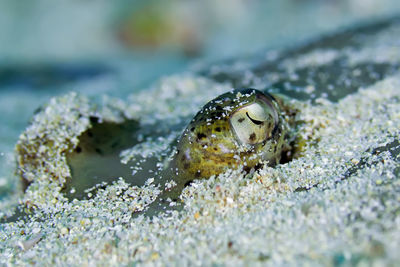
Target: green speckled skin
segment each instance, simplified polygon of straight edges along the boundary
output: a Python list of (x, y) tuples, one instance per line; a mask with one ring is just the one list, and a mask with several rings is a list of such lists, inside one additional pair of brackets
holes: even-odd
[[(293, 137), (292, 123), (295, 112), (281, 99), (254, 89), (242, 89), (231, 91), (221, 95), (207, 103), (197, 114), (183, 132), (179, 140), (176, 153), (170, 165), (169, 169), (173, 174), (177, 186), (161, 197), (177, 198), (183, 186), (194, 179), (207, 178), (222, 173), (227, 170), (241, 168), (247, 172), (263, 164), (273, 166), (279, 163), (283, 152), (290, 149), (289, 144)], [(276, 112), (277, 122), (268, 138), (259, 143), (251, 145), (241, 143), (237, 138), (232, 128), (231, 118), (234, 113), (241, 108), (250, 105), (257, 101), (265, 101), (269, 103), (269, 108)], [(250, 128), (249, 140), (255, 137)]]

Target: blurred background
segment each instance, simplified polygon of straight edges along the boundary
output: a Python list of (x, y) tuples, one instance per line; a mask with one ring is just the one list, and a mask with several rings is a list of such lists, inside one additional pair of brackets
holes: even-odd
[(399, 11), (399, 1), (393, 0), (219, 0), (173, 0), (165, 1), (161, 0), (69, 1), (51, 1), (47, 0), (25, 1), (10, 1), (0, 1), (0, 59), (3, 64), (17, 63), (60, 62), (79, 60), (107, 60), (111, 58), (121, 58), (139, 56), (168, 60), (183, 61), (194, 58), (219, 59), (295, 42), (309, 37), (321, 32), (328, 31), (361, 19), (371, 19)]
[(0, 0), (0, 124), (0, 196), (9, 189), (13, 163), (13, 148), (18, 138), (35, 110), (53, 96), (59, 95), (71, 90), (80, 92), (95, 98), (104, 94), (122, 97), (133, 92), (147, 88), (160, 77), (193, 69), (229, 58), (242, 58), (260, 51), (297, 46), (306, 40), (361, 23), (368, 23), (378, 19), (400, 14), (400, 0), (182, 0), (166, 0), (62, 1), (40, 0), (32, 1)]

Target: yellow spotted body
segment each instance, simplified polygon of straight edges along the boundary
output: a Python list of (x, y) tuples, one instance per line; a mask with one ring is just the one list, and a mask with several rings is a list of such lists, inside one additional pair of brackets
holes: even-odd
[(292, 123), (295, 112), (282, 100), (254, 89), (243, 89), (241, 90), (233, 90), (217, 97), (206, 104), (197, 114), (183, 132), (179, 140), (176, 153), (168, 168), (165, 178), (170, 177), (176, 183), (175, 187), (161, 194), (161, 198), (168, 198), (177, 199), (184, 185), (195, 179), (206, 178), (220, 174), (230, 169), (241, 169), (246, 172), (264, 164), (273, 166), (279, 163), (283, 152), (289, 150), (289, 144), (293, 138)]

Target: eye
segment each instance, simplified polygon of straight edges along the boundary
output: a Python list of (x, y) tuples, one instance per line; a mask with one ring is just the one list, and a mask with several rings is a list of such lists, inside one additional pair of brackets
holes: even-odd
[(257, 99), (254, 103), (245, 106), (239, 109), (231, 116), (230, 121), (231, 127), (234, 134), (240, 143), (249, 144), (255, 144), (260, 143), (272, 137), (273, 132), (278, 123), (278, 114), (275, 108), (272, 104), (267, 102), (263, 99), (261, 100)]
[(247, 116), (251, 121), (252, 122), (257, 125), (259, 125), (263, 124), (263, 121), (256, 120), (250, 117), (247, 111), (246, 114)]

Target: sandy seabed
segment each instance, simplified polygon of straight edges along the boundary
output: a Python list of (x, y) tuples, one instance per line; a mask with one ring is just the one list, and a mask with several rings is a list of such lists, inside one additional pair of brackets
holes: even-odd
[[(61, 191), (61, 186), (71, 174), (67, 164), (66, 151), (75, 149), (79, 142), (79, 135), (91, 126), (90, 116), (96, 116), (102, 121), (120, 123), (126, 120), (139, 120), (142, 129), (184, 124), (205, 103), (214, 97), (233, 88), (230, 83), (220, 83), (192, 74), (168, 77), (160, 81), (154, 88), (135, 94), (124, 100), (106, 97), (100, 104), (76, 93), (54, 98), (33, 117), (31, 125), (21, 134), (17, 150), (20, 174), (33, 182), (24, 194), (11, 195), (0, 203), (3, 216), (19, 203), (36, 210), (29, 218), (0, 225), (0, 263), (6, 265), (130, 265), (134, 264), (153, 265), (300, 265), (398, 265), (400, 261), (400, 173), (399, 147), (400, 127), (400, 72), (393, 73), (338, 100), (334, 103), (323, 97), (304, 102), (293, 101), (301, 110), (297, 119), (303, 123), (298, 133), (305, 141), (302, 156), (273, 168), (265, 166), (252, 175), (245, 176), (238, 171), (232, 170), (207, 180), (200, 180), (185, 188), (181, 196), (184, 209), (152, 218), (133, 215), (133, 211), (148, 204), (157, 193), (156, 182), (148, 183), (141, 187), (131, 185), (123, 179), (116, 179), (114, 183), (103, 186), (87, 200), (69, 200)], [(400, 25), (395, 25), (371, 37), (361, 33), (362, 48), (319, 49), (280, 63), (289, 72), (309, 66), (325, 66), (345, 56), (348, 64), (354, 66), (353, 77), (363, 77), (362, 63), (396, 65), (400, 60)], [(163, 138), (145, 142), (136, 148), (143, 154), (153, 156), (168, 147), (169, 142), (179, 135), (178, 130)], [(264, 84), (249, 71), (245, 76), (255, 86)], [(311, 95), (321, 89), (310, 83), (304, 91)], [(267, 73), (267, 79), (273, 80), (277, 73)], [(343, 84), (352, 84), (352, 79), (344, 79)], [(340, 87), (331, 89), (340, 91)]]
[[(250, 177), (245, 177), (237, 171), (231, 171), (208, 180), (198, 181), (186, 188), (182, 195), (184, 206), (182, 211), (152, 219), (142, 216), (132, 218), (132, 210), (148, 201), (154, 194), (154, 185), (150, 184), (140, 188), (131, 186), (121, 179), (101, 190), (92, 199), (68, 201), (59, 191), (60, 187), (43, 176), (29, 188), (23, 199), (35, 202), (39, 210), (27, 221), (19, 221), (2, 225), (0, 250), (2, 255), (0, 261), (4, 264), (32, 264), (99, 265), (140, 263), (169, 264), (193, 264), (198, 265), (225, 264), (246, 265), (251, 263), (266, 264), (306, 263), (321, 264), (361, 263), (394, 264), (400, 262), (399, 255), (400, 220), (399, 213), (399, 155), (393, 151), (399, 150), (400, 108), (400, 74), (396, 74), (335, 103), (320, 98), (314, 105), (303, 104), (300, 119), (305, 122), (300, 132), (307, 141), (303, 156), (275, 168), (265, 167)], [(93, 112), (86, 98), (74, 94), (52, 100), (42, 113), (36, 115), (36, 121), (54, 117), (57, 112)], [(192, 84), (194, 94), (204, 86), (211, 86), (210, 82), (203, 78), (187, 77), (177, 77), (184, 84)], [(75, 128), (68, 128), (65, 132), (78, 134), (90, 123), (83, 118), (80, 124), (74, 121)], [(25, 136), (39, 132), (39, 122), (25, 132)], [(65, 163), (60, 155), (56, 168), (62, 171)], [(163, 82), (165, 86), (174, 86), (175, 78)], [(102, 116), (112, 118), (107, 112), (105, 108)], [(53, 122), (46, 121), (48, 132)], [(162, 85), (155, 90), (164, 92)], [(59, 136), (62, 145), (64, 140)]]

